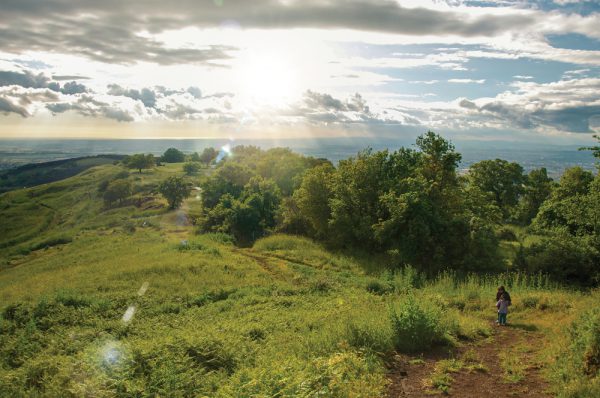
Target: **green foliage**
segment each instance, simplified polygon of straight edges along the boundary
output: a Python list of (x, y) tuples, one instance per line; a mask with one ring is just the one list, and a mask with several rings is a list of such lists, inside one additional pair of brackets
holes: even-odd
[(540, 207), (550, 196), (554, 186), (552, 178), (548, 177), (547, 172), (545, 168), (541, 168), (530, 171), (528, 175), (519, 207), (519, 218), (520, 222), (526, 225), (532, 221), (538, 213)]
[[(236, 198), (230, 193), (223, 194), (215, 206), (207, 209), (206, 217), (202, 227), (205, 231), (222, 232), (229, 233), (235, 237), (235, 241), (243, 245), (254, 241), (275, 227), (277, 213), (281, 199), (281, 194), (277, 185), (271, 180), (266, 180), (258, 175), (249, 179)], [(235, 193), (239, 191), (232, 183), (229, 187), (223, 187)], [(205, 187), (215, 187), (215, 185), (205, 185)], [(224, 180), (217, 180), (216, 183), (220, 183)]]
[(398, 308), (392, 308), (390, 314), (394, 336), (394, 344), (397, 349), (402, 352), (415, 352), (427, 350), (434, 344), (444, 342), (445, 331), (441, 327), (441, 312), (433, 306), (418, 302), (413, 295), (408, 295)]
[(208, 147), (206, 148), (205, 148), (200, 156), (198, 156), (198, 161), (199, 161), (206, 164), (206, 165), (210, 165), (213, 161), (214, 162), (218, 155), (218, 151), (214, 148), (212, 147)]
[(504, 219), (509, 219), (519, 202), (519, 198), (523, 191), (523, 185), (527, 178), (523, 173), (523, 168), (517, 163), (499, 159), (493, 160), (484, 160), (470, 166), (469, 171), (469, 182), (484, 192), (488, 192), (491, 194), (495, 204), (502, 210)]
[(167, 200), (171, 209), (179, 208), (184, 199), (188, 197), (191, 191), (190, 185), (180, 177), (172, 176), (165, 180), (159, 185), (158, 190)]
[(191, 161), (186, 163), (183, 166), (183, 171), (188, 175), (193, 175), (197, 173), (201, 168), (200, 163)]
[(185, 160), (185, 154), (179, 150), (175, 148), (168, 148), (163, 154), (161, 158), (162, 161), (166, 163), (177, 163), (184, 162)]
[(579, 318), (574, 321), (569, 330), (569, 345), (562, 347), (553, 368), (553, 375), (558, 383), (557, 388), (559, 397), (569, 398), (590, 397), (597, 396), (600, 391), (600, 309), (592, 308), (581, 314)]
[(135, 154), (128, 157), (124, 160), (125, 165), (130, 168), (136, 169), (141, 173), (143, 169), (148, 169), (154, 167), (155, 163), (154, 155), (150, 154)]
[(106, 189), (103, 194), (103, 198), (106, 205), (110, 206), (117, 202), (120, 204), (122, 204), (124, 200), (130, 196), (132, 192), (131, 185), (130, 181), (118, 179), (111, 182), (107, 185)]
[(542, 239), (542, 241), (524, 249), (520, 266), (533, 273), (542, 272), (551, 275), (554, 279), (568, 283), (575, 283), (583, 285), (590, 285), (597, 284), (600, 280), (600, 255), (598, 238), (590, 237), (575, 237), (565, 233), (556, 233), (551, 237)]

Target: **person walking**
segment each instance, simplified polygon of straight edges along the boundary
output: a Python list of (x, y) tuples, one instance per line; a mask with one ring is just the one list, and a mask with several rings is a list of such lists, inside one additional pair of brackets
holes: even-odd
[(500, 298), (496, 304), (496, 305), (498, 312), (498, 318), (497, 322), (499, 326), (506, 326), (507, 319), (508, 307), (510, 305), (510, 301), (507, 300), (507, 296), (504, 292), (500, 297)]

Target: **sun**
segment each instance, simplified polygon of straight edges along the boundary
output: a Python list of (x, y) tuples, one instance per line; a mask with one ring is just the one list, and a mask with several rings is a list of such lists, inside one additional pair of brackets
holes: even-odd
[(238, 71), (238, 88), (240, 97), (254, 105), (277, 106), (285, 103), (297, 93), (297, 82), (296, 69), (288, 56), (282, 53), (268, 52), (252, 52), (240, 60)]

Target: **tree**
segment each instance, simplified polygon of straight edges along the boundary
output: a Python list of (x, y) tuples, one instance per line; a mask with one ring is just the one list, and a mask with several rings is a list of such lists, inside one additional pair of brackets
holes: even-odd
[(159, 191), (167, 200), (169, 204), (170, 209), (174, 209), (180, 206), (184, 199), (188, 197), (191, 191), (190, 185), (184, 181), (182, 177), (171, 176), (162, 182), (159, 186)]
[(244, 187), (247, 184), (251, 177), (255, 175), (254, 172), (247, 167), (236, 163), (232, 163), (228, 161), (220, 167), (209, 177), (199, 184), (202, 189), (202, 203), (204, 208), (210, 209), (216, 206), (222, 195), (227, 193), (231, 195), (235, 198), (239, 198)]
[(546, 168), (531, 170), (527, 177), (521, 201), (519, 205), (520, 220), (525, 224), (529, 224), (533, 218), (537, 215), (540, 207), (547, 198), (551, 195), (553, 186), (553, 178), (548, 177)]
[(188, 175), (192, 175), (196, 173), (200, 170), (201, 167), (199, 163), (197, 162), (186, 162), (183, 167), (183, 171)]
[(123, 200), (131, 195), (131, 184), (126, 180), (119, 179), (109, 183), (104, 192), (103, 197), (106, 205), (110, 206), (117, 201), (121, 204)]
[(184, 153), (175, 148), (170, 148), (166, 150), (162, 156), (162, 161), (163, 161), (167, 163), (175, 163), (184, 162), (185, 158), (185, 157)]
[(293, 194), (294, 202), (297, 206), (300, 213), (307, 221), (312, 228), (316, 236), (320, 238), (326, 238), (328, 234), (328, 224), (331, 217), (331, 212), (330, 201), (333, 195), (332, 190), (332, 178), (335, 170), (331, 164), (323, 164), (307, 171), (299, 188)]
[(201, 159), (198, 153), (196, 152), (195, 152), (191, 154), (189, 158), (191, 162), (201, 162)]
[(217, 157), (218, 156), (218, 152), (215, 148), (211, 147), (206, 147), (203, 151), (199, 156), (198, 160), (207, 165), (207, 166), (211, 164)]
[(510, 162), (500, 159), (486, 160), (473, 164), (469, 169), (469, 178), (470, 182), (481, 190), (492, 194), (495, 204), (502, 210), (504, 218), (508, 219), (512, 211), (518, 203), (520, 196), (523, 191), (523, 187), (525, 180), (523, 169), (518, 163)]
[(143, 155), (145, 154), (136, 154), (127, 158), (126, 163), (127, 167), (134, 169), (138, 169), (139, 173), (141, 173), (143, 169), (151, 168), (154, 166), (155, 162), (154, 156), (151, 154)]

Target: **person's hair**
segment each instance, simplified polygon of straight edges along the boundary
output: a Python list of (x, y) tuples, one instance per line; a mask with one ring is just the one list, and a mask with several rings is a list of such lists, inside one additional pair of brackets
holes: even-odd
[(505, 287), (504, 286), (500, 286), (498, 289), (498, 291), (505, 291)]
[(501, 299), (505, 299), (506, 301), (506, 297), (507, 297), (505, 293), (502, 293), (500, 297)]

